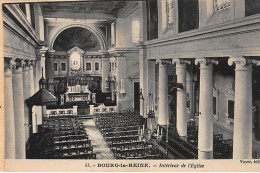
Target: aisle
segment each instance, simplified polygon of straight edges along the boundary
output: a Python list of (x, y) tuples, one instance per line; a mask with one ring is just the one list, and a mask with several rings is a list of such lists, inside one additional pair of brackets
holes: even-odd
[(113, 157), (113, 153), (110, 149), (105, 140), (97, 128), (93, 120), (94, 119), (86, 119), (88, 120), (83, 120), (83, 122), (86, 127), (87, 134), (89, 135), (89, 139), (91, 140), (91, 145), (92, 143), (94, 153), (96, 153), (97, 160), (98, 159), (106, 160), (115, 159), (114, 155)]

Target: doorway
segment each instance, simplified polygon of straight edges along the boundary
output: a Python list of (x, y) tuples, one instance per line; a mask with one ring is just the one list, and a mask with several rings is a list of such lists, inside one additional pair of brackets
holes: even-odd
[(139, 94), (140, 88), (140, 83), (138, 82), (134, 82), (134, 111), (139, 114), (140, 112), (140, 92)]

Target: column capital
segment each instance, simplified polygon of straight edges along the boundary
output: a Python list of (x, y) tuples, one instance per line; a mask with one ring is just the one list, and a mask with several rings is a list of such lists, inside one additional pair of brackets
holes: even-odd
[(41, 56), (45, 57), (45, 53), (48, 51), (48, 47), (42, 46), (44, 47), (38, 48), (36, 50), (36, 56), (39, 57), (43, 57)]
[(17, 70), (18, 68), (22, 68), (26, 65), (25, 64), (24, 60), (20, 58), (16, 58), (15, 60), (14, 58), (15, 64), (14, 69), (12, 70)]
[(34, 61), (36, 60), (31, 60), (30, 62), (30, 66), (34, 66), (36, 62)]
[(160, 59), (159, 64), (165, 65), (166, 64), (171, 64), (171, 59)]
[(15, 69), (16, 65), (16, 63), (13, 58), (4, 58), (5, 64), (5, 68), (9, 68), (11, 70)]
[(238, 58), (234, 57), (230, 57), (228, 60), (228, 64), (231, 66), (234, 64), (238, 65), (236, 64), (238, 64), (242, 66), (251, 65), (253, 65), (260, 66), (260, 58), (259, 60), (257, 59), (248, 58), (244, 57), (236, 57)]
[(156, 60), (154, 59), (147, 59), (147, 61), (146, 59), (147, 63), (156, 63)]
[(213, 64), (217, 65), (218, 64), (218, 60), (214, 59), (204, 58), (196, 58), (195, 61), (195, 65), (202, 64), (204, 65)]
[(26, 60), (28, 59), (24, 60), (21, 60), (21, 66), (23, 70), (23, 71), (27, 71), (29, 68), (30, 64), (30, 60)]
[(56, 50), (49, 50), (46, 52), (49, 58), (53, 58), (55, 51)]
[(180, 58), (176, 59), (172, 59), (172, 63), (179, 64), (191, 64), (191, 61), (189, 60), (184, 59)]
[(30, 60), (26, 59), (23, 61), (25, 62), (25, 66), (23, 67), (29, 67), (31, 63)]

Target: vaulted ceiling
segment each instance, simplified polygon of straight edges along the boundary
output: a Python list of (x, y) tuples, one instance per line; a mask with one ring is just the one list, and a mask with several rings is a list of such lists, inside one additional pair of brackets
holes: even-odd
[(138, 1), (78, 1), (79, 2), (75, 1), (71, 2), (55, 2), (41, 3), (43, 14), (45, 18), (58, 18), (79, 19), (105, 19), (109, 20), (110, 19), (114, 19), (118, 16), (121, 9), (135, 5)]

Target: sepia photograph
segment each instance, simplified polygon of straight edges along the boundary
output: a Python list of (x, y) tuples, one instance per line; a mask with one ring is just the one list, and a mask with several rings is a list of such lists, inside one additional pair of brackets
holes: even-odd
[(0, 52), (3, 60), (0, 65), (2, 75), (0, 111), (1, 119), (1, 163), (4, 171), (83, 171), (87, 172), (98, 171), (135, 171), (146, 172), (159, 171), (259, 171), (260, 165), (260, 0), (67, 0), (63, 1), (57, 0), (11, 0), (1, 2), (1, 45)]

